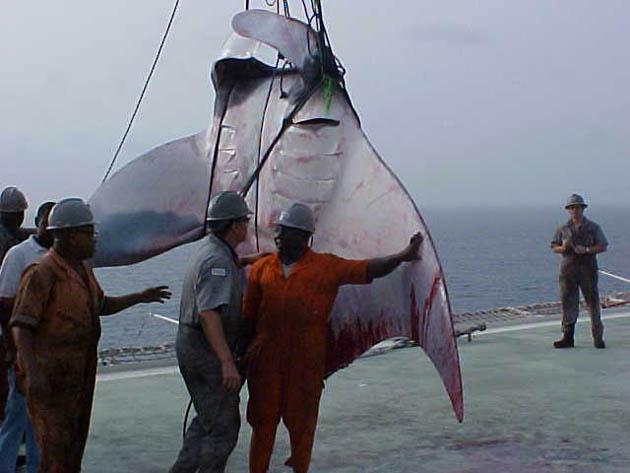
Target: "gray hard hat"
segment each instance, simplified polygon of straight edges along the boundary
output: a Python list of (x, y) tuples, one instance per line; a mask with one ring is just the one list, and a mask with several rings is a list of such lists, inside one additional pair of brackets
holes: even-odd
[(92, 213), (88, 204), (79, 198), (66, 198), (54, 205), (49, 216), (48, 225), (48, 230), (55, 230), (78, 227), (96, 224)]
[(287, 209), (281, 212), (277, 224), (285, 227), (298, 229), (313, 234), (315, 230), (314, 214), (310, 207), (301, 203), (294, 203)]
[(25, 211), (28, 207), (28, 204), (25, 196), (17, 187), (9, 186), (4, 189), (0, 195), (0, 212), (8, 212), (13, 213)]
[(570, 207), (571, 206), (581, 206), (585, 208), (588, 206), (585, 202), (582, 196), (578, 195), (580, 194), (572, 193), (568, 198), (565, 207), (565, 209)]
[(217, 194), (210, 200), (207, 217), (207, 221), (211, 221), (234, 220), (246, 217), (252, 214), (252, 212), (248, 207), (244, 199), (239, 193), (232, 191), (224, 191)]

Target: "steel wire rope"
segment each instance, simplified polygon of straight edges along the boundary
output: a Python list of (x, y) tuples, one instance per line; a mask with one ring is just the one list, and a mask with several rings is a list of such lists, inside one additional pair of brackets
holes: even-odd
[(309, 16), (310, 16), (308, 12), (305, 0), (301, 0), (301, 1), (303, 8), (305, 16), (305, 17), (308, 21)]
[[(257, 164), (260, 166), (263, 137), (265, 119), (275, 80), (278, 73), (278, 68), (280, 61), (280, 54), (278, 53), (273, 73), (267, 93), (263, 110), (260, 128), (260, 131), (258, 143)], [(260, 180), (256, 179), (256, 185), (254, 223), (254, 227), (257, 253), (260, 251), (259, 240), (259, 225), (258, 220), (259, 208)], [(284, 66), (280, 72), (282, 81)], [(282, 94), (282, 83), (281, 81), (280, 89)]]
[(322, 77), (324, 77), (325, 71), (325, 65), (327, 57), (327, 52), (325, 48), (325, 43), (323, 38), (324, 30), (322, 14), (321, 9), (321, 5), (318, 0), (311, 0), (311, 5), (315, 22), (315, 28), (317, 32), (318, 43), (320, 58), (320, 73)]
[[(324, 61), (320, 60), (321, 79), (317, 83), (310, 87), (288, 116), (283, 120), (283, 124), (279, 132), (272, 141), (253, 173), (246, 182), (240, 192), (243, 197), (246, 197), (254, 183), (258, 184), (259, 175), (266, 164), (272, 151), (280, 139), (291, 124), (293, 119), (313, 94), (324, 85), (325, 70)], [(323, 18), (320, 0), (310, 0), (313, 9), (318, 31), (318, 40), (320, 47), (325, 44), (325, 28), (323, 25)], [(319, 55), (330, 54), (334, 58), (331, 51), (322, 47)]]
[(246, 197), (255, 181), (257, 180), (271, 153), (288, 128), (292, 125), (292, 121), (305, 104), (322, 85), (322, 81), (319, 81), (307, 90), (303, 96), (286, 118), (284, 120), (281, 128), (278, 133), (272, 141), (267, 149), (260, 162), (255, 170), (246, 182), (240, 192), (243, 197)]
[(192, 397), (190, 397), (190, 399), (187, 405), (185, 412), (183, 425), (183, 429), (182, 438), (185, 439), (186, 430), (187, 430), (188, 419), (193, 402)]
[[(315, 17), (315, 12), (311, 15), (308, 10), (305, 0), (301, 0), (304, 12), (305, 18), (309, 27), (312, 28), (313, 21)], [(310, 35), (307, 31), (306, 37), (307, 45), (307, 49), (312, 59), (317, 55), (313, 53), (311, 43)]]
[(318, 21), (317, 29), (319, 34), (322, 59), (322, 74), (328, 67), (332, 73), (334, 71), (338, 84), (346, 91), (346, 86), (344, 77), (347, 71), (339, 59), (333, 54), (331, 42), (323, 18), (323, 10), (321, 4), (321, 0), (310, 0), (314, 15)]
[[(261, 121), (257, 158), (257, 165), (259, 165), (261, 156), (264, 125), (264, 120), (268, 107), (275, 80), (278, 73), (278, 68), (280, 61), (280, 54), (278, 54), (271, 81), (267, 93), (263, 110), (263, 117)], [(259, 230), (259, 224), (258, 222), (259, 210), (260, 182), (257, 178), (256, 183), (255, 201), (254, 218), (254, 228), (257, 251), (260, 251)], [(268, 7), (276, 6), (277, 14), (279, 14), (280, 7), (279, 0), (264, 0)], [(283, 92), (282, 87), (282, 83), (284, 75), (284, 70), (288, 62), (285, 62), (280, 73), (280, 92), (282, 97)], [(286, 14), (288, 7), (285, 0), (285, 14)]]
[[(167, 25), (163, 34), (156, 54), (137, 101), (133, 112), (126, 128), (105, 174), (100, 184), (105, 182), (109, 176), (114, 166), (134, 122), (145, 94), (154, 72), (169, 34), (176, 14), (179, 6), (180, 0), (175, 0)], [(192, 397), (188, 404), (184, 418), (183, 431), (183, 437), (185, 437), (188, 416), (192, 405)], [(143, 331), (144, 323), (140, 330)]]
[(323, 17), (319, 0), (312, 0), (312, 6), (315, 16), (317, 24), (318, 37), (321, 60), (320, 61), (321, 75), (324, 76), (325, 72), (325, 62), (327, 62), (328, 51), (326, 50), (324, 36), (325, 32), (325, 28), (323, 24)]
[(144, 85), (126, 129), (121, 139), (111, 162), (101, 182), (102, 184), (106, 181), (110, 174), (123, 146), (130, 131), (136, 116), (139, 110), (140, 106), (158, 62), (162, 51), (169, 33), (179, 5), (180, 0), (176, 0), (173, 7), (167, 26), (164, 32), (159, 46), (153, 62), (145, 81)]

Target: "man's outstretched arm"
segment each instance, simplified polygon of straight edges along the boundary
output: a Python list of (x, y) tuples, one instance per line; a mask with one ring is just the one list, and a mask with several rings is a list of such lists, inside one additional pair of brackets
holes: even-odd
[(167, 286), (159, 286), (157, 287), (148, 288), (141, 292), (128, 294), (123, 296), (109, 297), (111, 296), (105, 296), (101, 313), (101, 315), (111, 315), (126, 309), (134, 305), (141, 303), (151, 303), (156, 302), (163, 303), (172, 296)]
[(395, 270), (403, 262), (415, 261), (420, 259), (419, 250), (423, 240), (421, 233), (417, 233), (411, 237), (409, 245), (398, 253), (379, 258), (375, 258), (368, 261), (367, 274), (368, 281), (386, 276)]

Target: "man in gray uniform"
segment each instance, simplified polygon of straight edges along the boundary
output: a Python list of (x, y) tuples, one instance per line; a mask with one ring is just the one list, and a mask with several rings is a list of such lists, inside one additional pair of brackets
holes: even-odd
[(182, 448), (170, 473), (194, 472), (211, 473), (224, 473), (227, 460), (236, 444), (240, 427), (239, 396), (242, 380), (235, 361), (244, 349), (242, 331), (244, 320), (241, 315), (241, 308), (244, 279), (239, 261), (234, 249), (246, 238), (250, 211), (242, 197), (234, 192), (221, 192), (211, 199), (208, 214), (208, 223), (210, 232), (194, 257), (185, 278), (181, 297), (179, 326), (176, 344), (176, 350), (179, 367), (197, 414), (186, 431)]
[(570, 348), (574, 346), (574, 330), (579, 311), (579, 290), (581, 290), (589, 310), (594, 346), (600, 349), (605, 348), (598, 287), (598, 270), (596, 254), (606, 251), (608, 243), (599, 225), (587, 219), (583, 215), (584, 209), (588, 206), (579, 194), (572, 194), (568, 199), (565, 207), (569, 214), (570, 218), (568, 222), (558, 227), (551, 243), (552, 252), (562, 255), (559, 278), (562, 308), (562, 324), (563, 338), (553, 343), (555, 348)]

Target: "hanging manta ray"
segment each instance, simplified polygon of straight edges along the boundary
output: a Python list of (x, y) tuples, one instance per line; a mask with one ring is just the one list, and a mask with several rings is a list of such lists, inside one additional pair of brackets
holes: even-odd
[[(98, 266), (130, 265), (204, 236), (208, 198), (222, 190), (242, 191), (255, 213), (249, 240), (238, 249), (243, 252), (273, 250), (274, 225), (281, 210), (296, 200), (310, 205), (318, 219), (313, 249), (350, 258), (369, 258), (396, 252), (411, 234), (420, 230), (425, 238), (421, 262), (403, 265), (393, 273), (366, 286), (345, 286), (339, 291), (330, 320), (328, 375), (344, 367), (372, 346), (388, 337), (405, 336), (417, 341), (438, 369), (458, 420), (463, 420), (463, 393), (457, 348), (443, 273), (431, 237), (412, 199), (370, 144), (348, 97), (339, 67), (329, 47), (320, 21), (319, 32), (306, 23), (264, 10), (248, 10), (235, 15), (232, 24), (234, 31), (211, 71), (216, 94), (213, 120), (209, 130), (160, 146), (131, 162), (102, 184), (90, 201), (99, 225), (100, 238), (94, 263)], [(271, 47), (278, 52), (275, 67), (260, 59), (260, 50)]]

